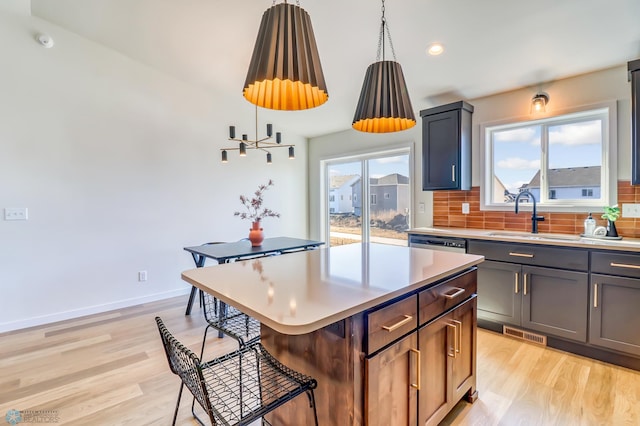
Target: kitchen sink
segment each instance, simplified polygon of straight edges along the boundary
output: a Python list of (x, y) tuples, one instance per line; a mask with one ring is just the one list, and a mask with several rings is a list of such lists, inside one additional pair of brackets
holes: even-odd
[(544, 240), (567, 241), (579, 241), (582, 237), (573, 235), (553, 234), (539, 234), (516, 232), (491, 232), (487, 234), (488, 236), (497, 237), (513, 238), (535, 240)]

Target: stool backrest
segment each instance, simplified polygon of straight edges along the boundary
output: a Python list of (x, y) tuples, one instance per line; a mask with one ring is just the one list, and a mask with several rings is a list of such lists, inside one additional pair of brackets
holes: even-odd
[(180, 343), (167, 329), (160, 317), (155, 317), (156, 321), (170, 369), (174, 374), (178, 375), (203, 408), (207, 411), (207, 413), (211, 418), (212, 409), (211, 404), (204, 383), (205, 383), (202, 371), (200, 360), (195, 353)]

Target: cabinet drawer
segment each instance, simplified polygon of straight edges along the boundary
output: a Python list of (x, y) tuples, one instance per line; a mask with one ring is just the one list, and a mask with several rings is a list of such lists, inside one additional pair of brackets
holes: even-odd
[(468, 244), (468, 253), (484, 255), (486, 260), (491, 260), (516, 263), (527, 265), (555, 267), (557, 268), (584, 271), (588, 271), (588, 250), (556, 247), (533, 244), (524, 244), (480, 241), (474, 240), (470, 240)]
[(433, 319), (449, 309), (459, 304), (470, 297), (477, 292), (477, 269), (464, 274), (441, 283), (422, 291), (418, 294), (419, 324), (420, 326)]
[(592, 252), (592, 260), (591, 271), (594, 273), (640, 278), (640, 253), (636, 254), (632, 253), (597, 252), (596, 252)]
[(368, 332), (368, 348), (367, 353), (370, 354), (417, 328), (417, 294), (380, 309), (367, 314)]

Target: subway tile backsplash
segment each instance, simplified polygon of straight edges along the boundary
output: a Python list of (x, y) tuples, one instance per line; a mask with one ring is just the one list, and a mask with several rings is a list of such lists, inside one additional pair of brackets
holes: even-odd
[[(480, 194), (479, 187), (473, 187), (468, 191), (434, 191), (433, 199), (434, 213), (434, 227), (448, 227), (505, 230), (531, 232), (530, 214), (499, 211), (480, 211)], [(538, 223), (539, 232), (546, 233), (579, 234), (583, 232), (586, 213), (558, 213), (540, 212), (546, 220)], [(640, 186), (631, 186), (630, 181), (618, 181), (618, 205), (625, 203), (640, 203)], [(622, 217), (616, 221), (616, 227), (619, 235), (629, 237), (640, 238), (640, 218), (626, 218)], [(606, 221), (600, 218), (600, 211), (594, 211), (593, 216), (596, 220), (598, 226), (606, 226)], [(464, 202), (469, 203), (470, 210), (469, 214), (462, 214), (462, 206)]]

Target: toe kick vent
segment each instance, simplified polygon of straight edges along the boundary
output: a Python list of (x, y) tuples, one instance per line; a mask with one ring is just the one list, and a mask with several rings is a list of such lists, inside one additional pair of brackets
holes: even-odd
[(503, 334), (522, 340), (545, 346), (547, 345), (547, 337), (543, 335), (536, 334), (515, 328), (503, 325)]

